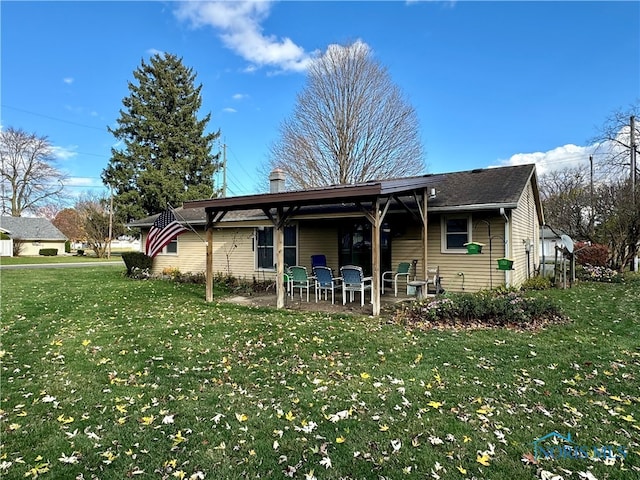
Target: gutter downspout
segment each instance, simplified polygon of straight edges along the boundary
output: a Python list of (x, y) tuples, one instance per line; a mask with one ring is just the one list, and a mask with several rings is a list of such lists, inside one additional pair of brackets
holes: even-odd
[[(509, 218), (505, 211), (504, 207), (500, 207), (500, 215), (504, 218), (505, 222), (504, 231), (504, 252), (506, 258), (513, 258), (511, 254), (510, 229), (510, 225)], [(507, 288), (511, 286), (511, 271), (507, 270), (505, 272), (505, 284)]]

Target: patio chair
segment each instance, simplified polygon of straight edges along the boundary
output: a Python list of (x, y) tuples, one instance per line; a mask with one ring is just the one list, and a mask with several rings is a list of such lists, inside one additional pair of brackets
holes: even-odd
[(335, 304), (335, 290), (339, 285), (342, 277), (333, 277), (333, 273), (331, 268), (324, 266), (318, 266), (313, 269), (315, 280), (315, 288), (316, 302), (318, 302), (318, 298), (322, 299), (322, 291), (325, 295), (325, 300), (328, 300), (328, 293), (330, 290), (332, 304)]
[(298, 288), (300, 289), (300, 296), (302, 300), (302, 295), (303, 289), (306, 289), (307, 295), (307, 302), (309, 302), (310, 279), (307, 274), (307, 269), (303, 266), (291, 266), (290, 269), (291, 276), (290, 277), (290, 282), (292, 297), (294, 296), (295, 289)]
[(326, 267), (327, 265), (326, 260), (326, 256), (322, 254), (318, 254), (314, 255), (311, 255), (311, 263), (312, 269), (319, 266)]
[(349, 265), (341, 268), (342, 286), (342, 295), (343, 305), (346, 305), (346, 295), (348, 291), (350, 294), (350, 301), (354, 301), (354, 292), (360, 292), (361, 296), (361, 306), (364, 306), (364, 302), (365, 290), (371, 290), (372, 286), (372, 277), (364, 277), (362, 268), (358, 266)]
[(293, 295), (292, 290), (292, 274), (289, 266), (285, 264), (285, 268), (283, 281), (285, 289), (286, 292), (288, 296), (292, 296)]
[(399, 277), (405, 277), (405, 282), (409, 280), (410, 268), (411, 266), (409, 262), (401, 262), (398, 266), (396, 271), (387, 271), (382, 274), (381, 293), (384, 294), (385, 283), (394, 284), (394, 289), (396, 298), (398, 294), (398, 281)]
[(441, 284), (441, 278), (439, 274), (439, 267), (437, 266), (435, 267), (427, 268), (427, 293), (433, 293), (438, 294), (444, 291)]

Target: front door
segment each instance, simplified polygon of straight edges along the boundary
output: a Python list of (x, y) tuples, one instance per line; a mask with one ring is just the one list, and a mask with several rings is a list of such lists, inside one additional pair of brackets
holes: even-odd
[[(362, 267), (365, 276), (370, 276), (372, 272), (372, 255), (371, 248), (372, 244), (371, 239), (372, 228), (369, 222), (364, 220), (360, 221), (346, 221), (341, 224), (339, 230), (339, 257), (340, 267), (347, 265), (356, 265)], [(380, 244), (381, 252), (381, 271), (383, 272), (391, 269), (391, 239), (390, 230), (386, 224), (384, 224), (381, 233), (381, 240)]]

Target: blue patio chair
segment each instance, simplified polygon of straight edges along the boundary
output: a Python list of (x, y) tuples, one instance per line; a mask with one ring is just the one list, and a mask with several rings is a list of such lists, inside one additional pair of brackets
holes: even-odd
[(322, 254), (319, 254), (315, 255), (311, 255), (311, 263), (312, 269), (318, 266), (326, 267), (327, 265), (326, 260), (326, 256)]
[(315, 280), (315, 287), (316, 303), (319, 297), (322, 298), (322, 291), (325, 295), (325, 300), (328, 300), (328, 293), (331, 292), (331, 300), (333, 305), (335, 302), (335, 289), (338, 288), (341, 278), (339, 277), (333, 277), (333, 273), (331, 268), (324, 266), (318, 266), (313, 269)]
[(394, 288), (396, 298), (398, 294), (398, 281), (399, 277), (405, 277), (405, 282), (408, 281), (410, 272), (410, 266), (411, 266), (409, 262), (401, 262), (398, 266), (396, 271), (387, 271), (382, 274), (381, 293), (384, 294), (385, 283), (393, 284)]
[(372, 286), (372, 277), (364, 277), (362, 268), (358, 266), (349, 265), (341, 267), (342, 287), (342, 293), (343, 305), (346, 305), (346, 295), (348, 291), (350, 295), (350, 301), (354, 301), (354, 292), (360, 292), (361, 300), (361, 306), (364, 306), (364, 302), (365, 290), (371, 290)]
[(290, 284), (293, 298), (296, 287), (300, 289), (300, 296), (302, 300), (302, 295), (303, 289), (306, 289), (307, 295), (307, 302), (309, 302), (310, 279), (307, 274), (307, 269), (303, 266), (291, 266), (289, 270), (291, 274), (290, 279)]

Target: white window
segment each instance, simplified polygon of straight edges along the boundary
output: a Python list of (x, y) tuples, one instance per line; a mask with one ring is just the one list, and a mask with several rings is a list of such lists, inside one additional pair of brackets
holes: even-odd
[(466, 248), (464, 244), (472, 241), (472, 226), (471, 215), (454, 215), (450, 216), (443, 216), (442, 220), (441, 229), (442, 234), (441, 239), (441, 253), (466, 253)]
[[(255, 233), (256, 245), (255, 251), (256, 257), (256, 265), (257, 269), (262, 269), (271, 270), (275, 269), (274, 227), (261, 227), (256, 229)], [(292, 266), (297, 264), (297, 228), (294, 226), (287, 226), (284, 230), (284, 260), (286, 265)]]
[(176, 237), (167, 244), (162, 250), (159, 254), (166, 255), (177, 255), (178, 251), (178, 237)]

